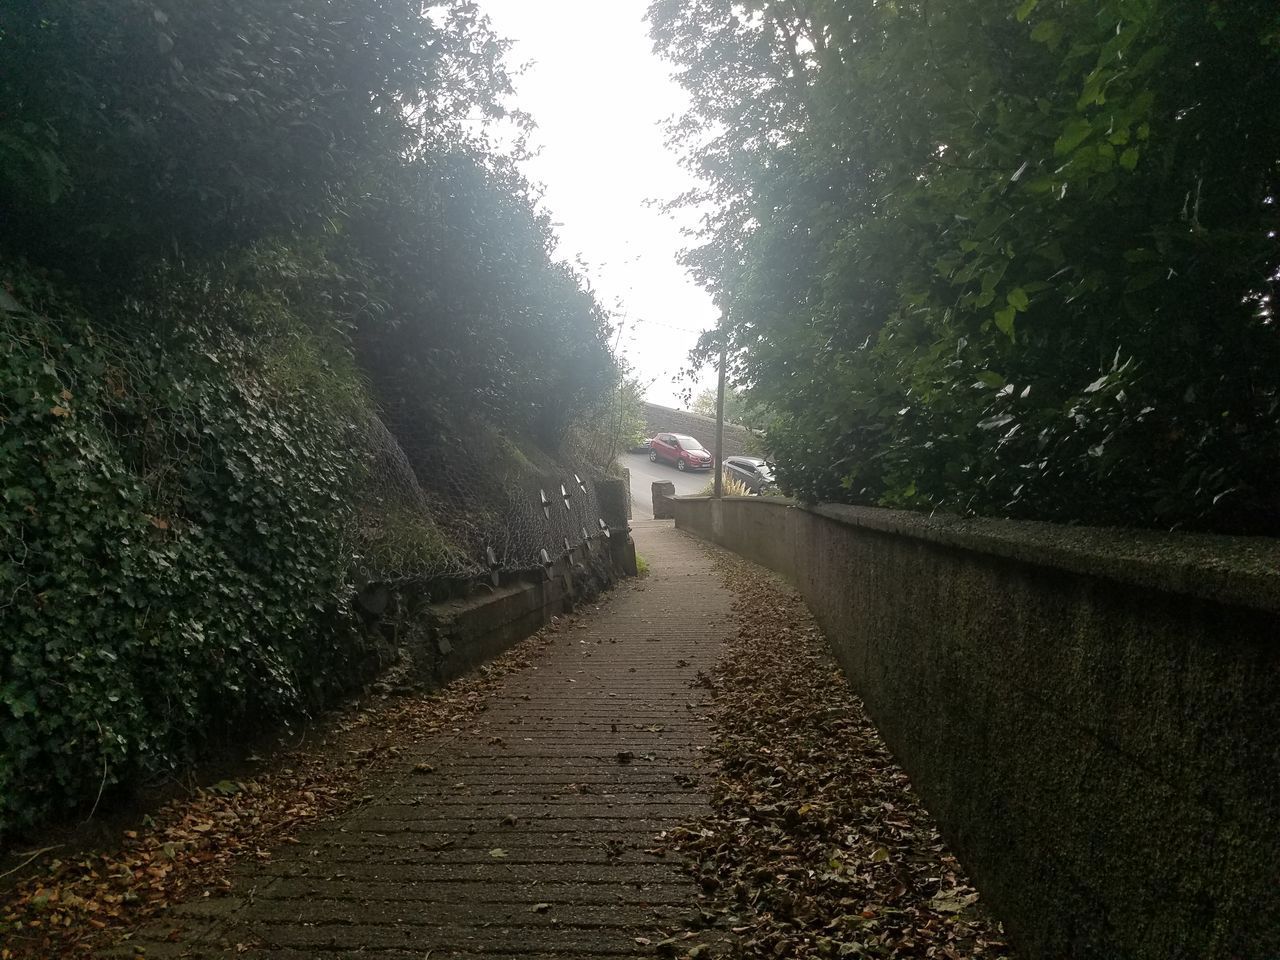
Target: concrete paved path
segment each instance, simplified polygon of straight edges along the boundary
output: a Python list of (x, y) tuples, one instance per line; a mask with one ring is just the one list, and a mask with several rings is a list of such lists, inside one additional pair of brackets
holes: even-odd
[[(562, 633), (536, 665), (508, 678), (474, 728), (407, 748), (400, 772), (368, 787), (375, 800), (273, 852), (271, 861), (242, 872), (233, 897), (207, 899), (176, 909), (188, 929), (181, 943), (164, 939), (176, 922), (171, 916), (120, 954), (165, 957), (379, 958), (386, 960), (498, 957), (549, 958), (653, 956), (653, 947), (696, 911), (696, 889), (674, 860), (651, 853), (655, 835), (703, 812), (701, 748), (708, 738), (701, 688), (690, 684), (699, 670), (711, 671), (729, 629), (729, 595), (698, 545), (664, 521), (635, 522), (636, 549), (650, 563), (650, 578), (620, 586), (601, 608)], [(680, 957), (696, 941), (681, 944)]]

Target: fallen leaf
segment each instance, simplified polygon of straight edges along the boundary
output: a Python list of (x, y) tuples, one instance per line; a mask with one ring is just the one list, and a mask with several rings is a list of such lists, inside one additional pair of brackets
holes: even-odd
[[(978, 910), (965, 910), (976, 898), (939, 834), (837, 666), (830, 649), (800, 597), (739, 559), (710, 549), (714, 565), (733, 591), (732, 633), (713, 671), (698, 671), (690, 685), (705, 688), (708, 708), (689, 701), (686, 709), (708, 713), (713, 726), (713, 740), (702, 752), (714, 802), (709, 812), (665, 833), (667, 842), (683, 855), (703, 893), (698, 915), (685, 920), (693, 928), (720, 923), (740, 941), (743, 956), (801, 958), (860, 956), (1008, 958), (1009, 952), (998, 927)], [(940, 879), (951, 893), (932, 898)]]

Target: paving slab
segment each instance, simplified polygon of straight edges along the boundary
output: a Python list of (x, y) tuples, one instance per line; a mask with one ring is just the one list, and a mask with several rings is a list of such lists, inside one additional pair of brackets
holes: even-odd
[(702, 758), (710, 737), (705, 692), (694, 681), (700, 671), (711, 672), (730, 630), (730, 595), (699, 545), (664, 520), (634, 523), (637, 550), (649, 562), (649, 578), (620, 586), (600, 607), (561, 633), (536, 664), (507, 678), (475, 721), (418, 744), (405, 744), (401, 765), (366, 785), (370, 801), (274, 850), (269, 861), (239, 867), (231, 895), (185, 903), (109, 956), (224, 958), (376, 957), (382, 960), (499, 957), (540, 958), (653, 956), (648, 945), (681, 930), (696, 907), (699, 892), (674, 858), (654, 852), (655, 836), (706, 813), (709, 763)]

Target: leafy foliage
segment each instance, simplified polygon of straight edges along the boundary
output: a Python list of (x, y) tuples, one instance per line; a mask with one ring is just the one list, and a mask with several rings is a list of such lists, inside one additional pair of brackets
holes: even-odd
[[(168, 6), (144, 0), (15, 0), (0, 12), (0, 209), (0, 279), (29, 313), (0, 313), (0, 831), (57, 810), (92, 805), (103, 790), (180, 765), (212, 737), (312, 706), (360, 676), (374, 644), (347, 607), (361, 576), (430, 577), (486, 565), (449, 536), (486, 518), (460, 516), (445, 530), (439, 505), (456, 477), (441, 477), (439, 450), (461, 459), (468, 428), (502, 446), (510, 436), (555, 452), (580, 412), (597, 404), (616, 382), (604, 313), (574, 271), (554, 259), (552, 227), (514, 163), (485, 139), (488, 120), (525, 121), (508, 110), (504, 46), (472, 2), (447, 0), (426, 7), (412, 0), (231, 0)], [(508, 505), (498, 474), (467, 499), (491, 515)], [(379, 457), (390, 451), (410, 496), (380, 490)]]
[(353, 216), (345, 247), (352, 269), (367, 272), (364, 288), (381, 294), (375, 310), (362, 310), (357, 321), (361, 363), (370, 373), (378, 399), (400, 431), (436, 431), (460, 409), (470, 410), (515, 433), (554, 447), (563, 439), (573, 412), (598, 399), (618, 377), (609, 356), (604, 313), (570, 268), (549, 258), (554, 239), (548, 216), (533, 211), (528, 186), (507, 164), (487, 165), (454, 150), (405, 165), (393, 194)]
[(699, 278), (731, 299), (737, 380), (778, 416), (769, 437), (783, 483), (803, 497), (1091, 522), (1245, 530), (1280, 529), (1280, 511), (1271, 480), (1280, 464), (1280, 348), (1271, 305), (1280, 279), (1277, 188), (1280, 133), (1270, 101), (1280, 82), (1280, 12), (1264, 2), (1183, 4), (1165, 0), (967, 0), (955, 4), (657, 0), (649, 10), (656, 44), (677, 66), (694, 105), (674, 131), (708, 189), (684, 200), (710, 205), (709, 229), (687, 259)]
[(432, 696), (376, 698), (330, 716), (322, 726), (323, 736), (300, 738), (285, 751), (275, 753), (251, 774), (236, 780), (225, 780), (176, 798), (150, 813), (137, 828), (124, 831), (86, 857), (69, 857), (59, 848), (39, 851), (39, 868), (0, 894), (0, 928), (8, 960), (46, 960), (51, 957), (96, 956), (125, 941), (136, 954), (147, 948), (149, 936), (172, 938), (174, 927), (162, 919), (175, 903), (197, 899), (211, 890), (226, 892), (247, 864), (259, 863), (262, 849), (295, 839), (303, 829), (340, 814), (359, 802), (372, 776), (388, 775), (404, 767), (405, 752), (443, 729), (447, 731), (461, 716), (479, 722), (507, 677), (544, 659), (548, 645), (557, 641), (568, 619), (564, 618)]
[(618, 456), (646, 439), (647, 422), (645, 412), (644, 385), (628, 370), (624, 360), (618, 384), (581, 413), (571, 427), (566, 447), (574, 452), (573, 461), (590, 464), (602, 473), (614, 470)]
[(0, 195), (8, 219), (0, 251), (67, 274), (87, 296), (118, 296), (161, 258), (218, 258), (225, 249), (290, 236), (322, 249), (347, 287), (317, 291), (331, 309), (355, 322), (380, 401), (438, 426), (441, 411), (477, 407), (515, 431), (528, 430), (547, 444), (560, 440), (574, 406), (593, 398), (613, 380), (601, 309), (570, 268), (551, 259), (552, 227), (509, 157), (495, 153), (484, 139), (482, 121), (506, 117), (523, 122), (504, 105), (511, 88), (502, 57), (505, 47), (471, 2), (444, 0), (427, 12), (413, 0), (341, 0), (336, 4), (297, 0), (229, 0), (165, 11), (145, 0), (94, 0), (78, 5), (24, 0), (0, 15), (0, 50), (10, 68), (0, 74), (0, 97), (11, 106), (0, 119)]
[[(51, 798), (92, 804), (95, 791), (179, 761), (212, 733), (225, 732), (317, 702), (361, 651), (347, 621), (348, 505), (359, 462), (350, 457), (352, 421), (342, 409), (317, 405), (314, 391), (270, 378), (271, 335), (240, 338), (201, 322), (190, 302), (183, 321), (160, 327), (148, 309), (138, 315), (130, 343), (107, 337), (69, 307), (59, 305), (59, 319), (8, 315), (0, 328), (0, 356), (6, 388), (0, 399), (0, 528), (5, 546), (0, 565), (0, 593), (4, 594), (5, 656), (0, 698), (8, 714), (0, 730), (5, 762), (0, 769), (0, 818), (21, 823), (42, 812)], [(250, 327), (257, 309), (278, 325), (276, 306), (247, 297), (210, 301), (203, 279), (168, 277), (167, 309), (199, 297), (207, 316)]]
[[(724, 417), (726, 422), (738, 424), (754, 429), (764, 428), (771, 418), (768, 411), (760, 406), (756, 399), (743, 391), (726, 387), (724, 405)], [(706, 388), (694, 396), (690, 408), (694, 413), (714, 419), (717, 413), (717, 391), (712, 388)]]
[(379, 189), (405, 158), (443, 144), (471, 143), (469, 118), (502, 114), (501, 96), (510, 89), (500, 56), (504, 49), (469, 2), (443, 0), (428, 18), (415, 0), (217, 0), (211, 3), (158, 5), (148, 0), (87, 0), (73, 4), (40, 0), (14, 0), (0, 15), (0, 99), (7, 105), (0, 124), (0, 200), (8, 216), (2, 248), (106, 283), (129, 282), (137, 266), (176, 250), (185, 255), (221, 251), (228, 243), (296, 229), (337, 228), (338, 218), (370, 196), (390, 196)]

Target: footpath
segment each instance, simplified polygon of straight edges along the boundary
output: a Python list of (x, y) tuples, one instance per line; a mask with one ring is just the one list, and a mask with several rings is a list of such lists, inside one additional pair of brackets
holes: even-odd
[(230, 896), (204, 898), (181, 906), (110, 953), (112, 957), (378, 958), (392, 960), (494, 957), (549, 958), (702, 955), (698, 940), (684, 933), (698, 917), (698, 888), (655, 838), (707, 813), (713, 772), (703, 754), (710, 738), (707, 691), (698, 681), (712, 672), (732, 629), (729, 592), (702, 548), (664, 521), (635, 522), (634, 541), (653, 571), (648, 579), (621, 587), (600, 608), (561, 633), (534, 665), (505, 679), (478, 720), (405, 749), (394, 771), (367, 785), (365, 801), (336, 820), (309, 828), (262, 863), (240, 868)]

